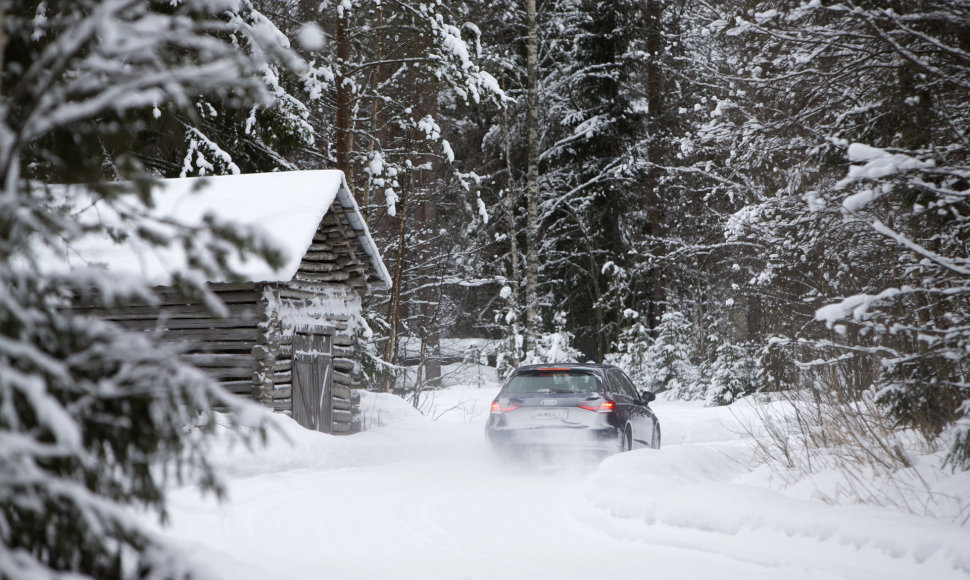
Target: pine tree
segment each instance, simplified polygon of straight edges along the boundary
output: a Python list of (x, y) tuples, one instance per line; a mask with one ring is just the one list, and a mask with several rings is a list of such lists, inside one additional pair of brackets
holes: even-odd
[(642, 299), (643, 286), (630, 279), (618, 281), (611, 271), (625, 270), (632, 241), (640, 228), (639, 213), (629, 213), (629, 208), (642, 206), (642, 174), (638, 168), (634, 146), (645, 131), (644, 110), (637, 105), (633, 86), (639, 82), (632, 56), (642, 47), (643, 37), (637, 4), (623, 1), (588, 1), (576, 3), (566, 2), (560, 6), (562, 33), (553, 45), (557, 60), (569, 64), (552, 68), (545, 81), (549, 125), (557, 129), (550, 131), (545, 149), (543, 223), (546, 231), (544, 277), (556, 281), (553, 291), (568, 314), (584, 351), (601, 361), (617, 335), (622, 311)]
[(646, 353), (650, 370), (646, 374), (652, 379), (647, 389), (656, 392), (669, 390), (673, 397), (688, 400), (704, 397), (705, 385), (701, 384), (698, 368), (694, 364), (696, 348), (694, 344), (689, 320), (680, 312), (675, 310), (668, 310), (664, 315), (657, 329), (657, 336)]
[(625, 371), (636, 385), (656, 385), (651, 374), (655, 370), (649, 358), (649, 350), (653, 342), (648, 327), (644, 325), (638, 312), (628, 308), (624, 313), (623, 329), (617, 338), (611, 353), (606, 356), (604, 362), (618, 366)]
[[(268, 52), (283, 51), (246, 22), (250, 7), (241, 2), (235, 12), (212, 12), (212, 3), (188, 0), (179, 3), (120, 0), (5, 2), (2, 23), (8, 42), (4, 45), (0, 118), (0, 418), (0, 578), (188, 578), (196, 575), (171, 548), (128, 512), (133, 505), (165, 516), (165, 489), (168, 482), (198, 482), (203, 489), (219, 492), (220, 486), (205, 456), (205, 436), (213, 427), (215, 406), (242, 411), (243, 406), (148, 335), (127, 333), (96, 315), (99, 309), (76, 309), (80, 305), (111, 308), (130, 298), (152, 300), (151, 288), (114, 276), (95, 265), (63, 272), (54, 258), (83, 236), (121, 234), (102, 224), (79, 224), (71, 211), (95, 200), (117, 212), (132, 236), (151, 246), (182, 245), (201, 266), (178, 277), (173, 283), (198, 299), (209, 299), (200, 283), (233, 252), (255, 252), (275, 260), (234, 228), (152, 223), (148, 218), (153, 182), (138, 159), (110, 147), (88, 148), (81, 145), (116, 138), (140, 127), (143, 112), (169, 105), (186, 107), (204, 95), (254, 105), (267, 102), (265, 87), (256, 74), (263, 64), (222, 38), (229, 30)], [(128, 183), (94, 185), (106, 176), (129, 179)], [(80, 183), (71, 187), (49, 185), (56, 181)]]
[(710, 377), (705, 398), (708, 405), (727, 405), (746, 395), (751, 394), (760, 390), (759, 379), (761, 372), (755, 364), (755, 358), (746, 346), (725, 342), (716, 349), (714, 361), (709, 372)]

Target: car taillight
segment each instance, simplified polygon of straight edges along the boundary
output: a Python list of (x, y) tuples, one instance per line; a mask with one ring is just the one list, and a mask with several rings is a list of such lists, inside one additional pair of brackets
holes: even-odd
[(587, 404), (581, 403), (577, 405), (580, 408), (588, 410), (602, 413), (606, 413), (614, 411), (615, 406), (614, 402), (609, 400), (605, 400), (595, 404)]
[(510, 402), (504, 406), (498, 401), (494, 401), (491, 405), (491, 414), (500, 414), (504, 412), (512, 411), (518, 409), (521, 405), (514, 403)]

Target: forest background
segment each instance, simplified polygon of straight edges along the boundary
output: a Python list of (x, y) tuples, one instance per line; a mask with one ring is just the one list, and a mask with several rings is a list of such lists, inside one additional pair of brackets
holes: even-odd
[[(495, 362), (502, 373), (524, 361), (591, 360), (617, 363), (648, 388), (722, 405), (749, 393), (785, 390), (847, 407), (862, 404), (897, 427), (913, 429), (930, 442), (947, 433), (951, 466), (970, 466), (970, 394), (968, 388), (970, 268), (967, 253), (970, 182), (970, 5), (959, 0), (759, 2), (684, 0), (405, 1), (401, 0), (246, 0), (225, 3), (224, 26), (207, 33), (255, 58), (248, 81), (259, 81), (262, 99), (243, 99), (237, 89), (186, 91), (180, 98), (103, 108), (82, 124), (64, 123), (24, 149), (23, 177), (49, 183), (334, 168), (344, 170), (394, 277), (393, 290), (370, 301), (364, 331), (371, 340), (363, 370), (369, 388), (417, 393), (440, 384), (443, 340), (483, 336), (501, 342)], [(31, 59), (71, 24), (60, 1), (6, 3), (4, 88), (30, 72)], [(176, 12), (180, 3), (151, 3), (152, 10)], [(13, 95), (16, 106), (27, 107), (30, 95)]]

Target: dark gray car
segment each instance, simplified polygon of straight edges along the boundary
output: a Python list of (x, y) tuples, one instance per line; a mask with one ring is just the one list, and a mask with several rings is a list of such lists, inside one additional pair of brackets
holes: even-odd
[(488, 440), (495, 451), (512, 453), (551, 449), (583, 451), (590, 450), (624, 451), (638, 447), (660, 448), (660, 428), (658, 419), (648, 405), (656, 398), (653, 393), (636, 389), (629, 377), (618, 368), (611, 365), (589, 364), (557, 364), (553, 365), (528, 365), (520, 367), (513, 372), (492, 404), (486, 430)]

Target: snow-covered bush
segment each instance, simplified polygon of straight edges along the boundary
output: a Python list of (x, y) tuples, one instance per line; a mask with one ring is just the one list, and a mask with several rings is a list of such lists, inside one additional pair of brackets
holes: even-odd
[(583, 354), (572, 346), (573, 334), (565, 329), (566, 321), (565, 313), (557, 312), (553, 320), (555, 327), (555, 331), (551, 333), (543, 333), (539, 338), (533, 349), (526, 353), (524, 364), (565, 363), (575, 363), (583, 359)]
[(523, 358), (522, 351), (524, 340), (519, 324), (519, 310), (515, 300), (515, 294), (510, 286), (506, 285), (501, 288), (499, 296), (502, 300), (502, 307), (495, 314), (495, 322), (504, 329), (504, 337), (500, 343), (496, 356), (496, 372), (500, 380), (504, 380), (518, 365)]
[(925, 437), (932, 439), (944, 432), (959, 414), (961, 405), (970, 405), (970, 398), (948, 383), (948, 378), (967, 376), (958, 360), (949, 359), (937, 353), (916, 353), (905, 356), (882, 359), (882, 372), (877, 383), (879, 388), (875, 401), (889, 410), (892, 417), (898, 424), (919, 429)]
[(639, 385), (655, 392), (668, 391), (672, 397), (688, 400), (702, 399), (709, 405), (728, 405), (739, 397), (759, 390), (763, 377), (756, 346), (725, 342), (716, 347), (714, 360), (696, 362), (694, 328), (682, 312), (672, 311), (665, 313), (657, 330), (657, 338), (652, 340), (646, 327), (642, 325), (636, 312), (628, 311), (624, 317), (629, 323), (621, 332), (614, 352), (607, 357), (606, 362), (619, 366)]
[(758, 364), (761, 374), (759, 381), (762, 391), (783, 391), (802, 386), (803, 377), (799, 374), (794, 355), (794, 351), (791, 340), (783, 337), (771, 337), (761, 349), (758, 359)]
[(970, 498), (960, 493), (941, 493), (937, 484), (947, 475), (940, 460), (945, 454), (945, 443), (925, 436), (915, 429), (899, 429), (877, 401), (873, 388), (858, 393), (846, 386), (846, 373), (833, 366), (821, 365), (805, 369), (805, 376), (811, 378), (810, 386), (772, 394), (770, 399), (751, 399), (759, 418), (755, 425), (742, 424), (759, 459), (767, 465), (783, 486), (798, 486), (809, 480), (813, 481), (812, 496), (831, 503), (869, 503), (892, 507), (915, 514), (952, 519), (964, 524), (970, 509)]
[(705, 398), (707, 405), (728, 405), (740, 397), (750, 394), (759, 390), (759, 382), (761, 375), (757, 360), (752, 354), (752, 349), (744, 345), (725, 343), (717, 347), (715, 360), (710, 365), (708, 386)]
[(626, 325), (620, 332), (613, 351), (607, 355), (604, 362), (615, 365), (624, 370), (631, 378), (636, 385), (653, 385), (652, 374), (654, 370), (649, 357), (649, 349), (653, 343), (647, 327), (643, 325), (640, 313), (628, 308), (624, 313), (623, 321)]
[(397, 376), (396, 369), (387, 362), (386, 343), (379, 343), (373, 340), (375, 334), (387, 335), (388, 325), (383, 313), (371, 309), (363, 310), (358, 331), (358, 344), (360, 345), (361, 367), (360, 386), (366, 390), (371, 391), (378, 391), (391, 390)]
[(692, 325), (681, 311), (670, 310), (664, 314), (658, 327), (656, 339), (647, 351), (647, 361), (644, 367), (647, 388), (653, 392), (669, 391), (672, 397), (688, 400), (703, 398), (706, 393), (699, 368), (691, 361), (694, 351), (694, 341)]

